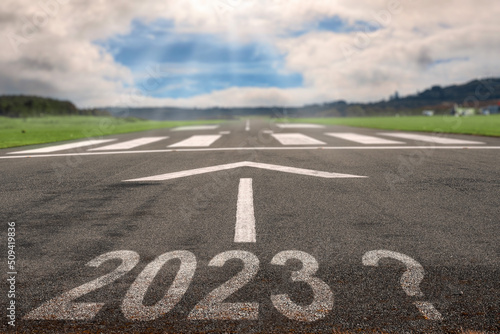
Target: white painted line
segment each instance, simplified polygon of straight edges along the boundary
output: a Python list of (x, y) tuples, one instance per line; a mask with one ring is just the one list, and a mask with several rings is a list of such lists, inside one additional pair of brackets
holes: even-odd
[(87, 150), (89, 151), (99, 151), (120, 150), (124, 150), (133, 148), (145, 145), (163, 140), (168, 138), (170, 137), (142, 137), (144, 138), (140, 138), (132, 140), (114, 144), (108, 145), (101, 147)]
[(430, 320), (439, 321), (443, 320), (443, 317), (440, 312), (436, 310), (432, 303), (428, 302), (417, 301), (413, 303), (424, 316), (426, 319)]
[(113, 141), (117, 139), (103, 139), (101, 140), (89, 140), (72, 143), (65, 144), (52, 146), (36, 149), (21, 151), (8, 153), (11, 154), (29, 154), (48, 153), (82, 147), (96, 145)]
[(324, 126), (315, 124), (309, 124), (293, 123), (287, 124), (289, 123), (283, 123), (279, 124), (276, 124), (277, 127), (284, 129), (294, 129), (309, 128), (313, 129), (324, 128)]
[(394, 137), (418, 141), (427, 142), (438, 144), (460, 145), (479, 144), (486, 144), (481, 142), (465, 140), (448, 138), (437, 136), (406, 133), (378, 133), (379, 135), (390, 136)]
[(406, 144), (403, 142), (390, 140), (382, 138), (374, 137), (375, 136), (362, 135), (354, 133), (325, 133), (325, 135), (350, 141), (363, 144)]
[(262, 133), (267, 134), (271, 134), (274, 132), (271, 130), (263, 130)]
[(323, 142), (310, 137), (303, 134), (297, 133), (287, 133), (285, 134), (272, 134), (273, 137), (277, 140), (283, 145), (325, 145), (327, 144)]
[(21, 155), (13, 156), (0, 156), (0, 159), (42, 158), (53, 157), (86, 156), (102, 156), (111, 155), (134, 154), (166, 153), (181, 152), (191, 153), (200, 152), (248, 151), (283, 151), (306, 150), (327, 150), (331, 151), (340, 150), (377, 150), (381, 151), (388, 150), (461, 150), (465, 151), (470, 150), (500, 150), (500, 146), (415, 146), (382, 146), (378, 147), (366, 146), (328, 147), (281, 147), (239, 147), (215, 148), (174, 149), (150, 150), (128, 151), (92, 152), (72, 153), (50, 154)]
[(366, 178), (366, 176), (360, 176), (347, 174), (333, 173), (284, 166), (251, 162), (245, 161), (243, 162), (233, 163), (208, 167), (194, 169), (170, 173), (135, 179), (127, 180), (122, 180), (125, 182), (161, 181), (168, 180), (202, 174), (244, 167), (250, 167), (282, 172), (326, 178)]
[(230, 131), (220, 131), (219, 134), (224, 135), (230, 134), (232, 132)]
[(170, 131), (191, 131), (210, 130), (214, 130), (220, 127), (218, 126), (220, 125), (200, 125), (196, 126), (183, 126), (174, 128)]
[(223, 136), (220, 135), (196, 135), (189, 138), (169, 146), (167, 147), (208, 147), (211, 145), (217, 140)]
[(252, 178), (245, 178), (240, 180), (238, 193), (237, 208), (234, 242), (237, 243), (255, 243), (256, 241), (255, 221), (253, 199), (253, 195)]
[(250, 121), (248, 120), (246, 120), (245, 131), (250, 131)]

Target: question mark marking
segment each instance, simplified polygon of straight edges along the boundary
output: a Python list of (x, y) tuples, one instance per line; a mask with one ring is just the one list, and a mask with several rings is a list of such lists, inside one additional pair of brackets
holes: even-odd
[[(383, 258), (391, 258), (399, 261), (406, 265), (407, 269), (401, 277), (400, 284), (407, 295), (412, 296), (423, 297), (424, 295), (419, 286), (424, 277), (425, 272), (422, 266), (416, 261), (407, 255), (387, 250), (376, 250), (367, 252), (363, 255), (362, 260), (363, 265), (368, 266), (374, 266), (378, 267), (379, 260)], [(425, 317), (430, 320), (443, 320), (442, 316), (434, 307), (431, 302), (424, 302), (418, 301), (413, 303)]]
[(413, 303), (425, 317), (426, 319), (430, 320), (439, 321), (443, 320), (443, 318), (440, 312), (436, 310), (432, 303), (428, 302), (417, 301)]

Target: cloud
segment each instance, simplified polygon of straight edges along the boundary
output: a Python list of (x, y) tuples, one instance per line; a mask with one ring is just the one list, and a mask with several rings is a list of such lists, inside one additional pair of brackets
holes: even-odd
[[(409, 94), (435, 84), (451, 84), (487, 76), (499, 76), (500, 26), (495, 23), (500, 15), (500, 5), (484, 0), (445, 0), (438, 2), (427, 0), (365, 0), (361, 1), (291, 0), (164, 0), (126, 1), (43, 0), (36, 2), (25, 0), (4, 0), (0, 12), (0, 35), (4, 47), (0, 55), (0, 94), (37, 94), (72, 100), (80, 106), (107, 106), (123, 104), (124, 98), (135, 101), (135, 105), (226, 106), (298, 105), (342, 99), (357, 101), (379, 100), (398, 90), (400, 95)], [(233, 70), (260, 70), (283, 80), (269, 80), (270, 87), (249, 77), (238, 80), (223, 76), (229, 69), (219, 66), (224, 63)], [(178, 59), (170, 59), (181, 45), (184, 37), (184, 46), (198, 45), (207, 56), (204, 64), (190, 62), (188, 53), (177, 52)], [(167, 66), (173, 63), (177, 65), (167, 70), (174, 74), (162, 85), (156, 85), (154, 75), (148, 74), (147, 67), (153, 65)], [(224, 48), (240, 49), (239, 62), (233, 62), (224, 57)], [(158, 55), (155, 43), (171, 47), (168, 54)], [(261, 59), (260, 67), (248, 57), (260, 47), (267, 46), (253, 56)], [(124, 56), (127, 46), (136, 46), (127, 62)], [(193, 94), (180, 94), (183, 87), (194, 88)], [(292, 86), (283, 83), (298, 77), (302, 78)], [(211, 68), (204, 66), (211, 58), (216, 64)], [(202, 87), (197, 86), (212, 79), (216, 82)], [(142, 35), (135, 34), (138, 29), (142, 29)], [(148, 79), (154, 83), (143, 86)], [(134, 36), (141, 36), (135, 41), (130, 40)], [(265, 53), (272, 49), (274, 54)]]
[[(313, 31), (306, 35), (295, 38), (284, 39), (278, 42), (282, 50), (287, 53), (287, 64), (289, 68), (302, 74), (308, 84), (319, 91), (330, 92), (330, 99), (345, 99), (353, 101), (363, 101), (378, 100), (389, 95), (396, 90), (404, 94), (411, 94), (435, 84), (451, 84), (487, 76), (498, 76), (500, 72), (499, 61), (491, 57), (500, 50), (500, 43), (493, 37), (500, 32), (500, 27), (490, 24), (499, 13), (499, 5), (492, 9), (491, 15), (479, 14), (482, 20), (468, 18), (472, 10), (477, 11), (484, 2), (463, 2), (459, 4), (438, 7), (425, 1), (409, 4), (393, 13), (383, 8), (370, 14), (383, 28), (374, 31), (343, 33)], [(465, 13), (458, 12), (454, 7), (460, 7)], [(445, 59), (457, 60), (452, 62), (438, 61)]]

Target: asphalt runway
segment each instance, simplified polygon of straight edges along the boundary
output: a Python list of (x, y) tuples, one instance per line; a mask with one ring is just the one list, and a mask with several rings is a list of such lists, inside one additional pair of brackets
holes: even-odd
[(6, 284), (3, 291), (1, 332), (73, 333), (86, 331), (112, 333), (213, 332), (257, 333), (362, 331), (399, 333), (480, 331), (500, 333), (500, 138), (393, 131), (332, 126), (295, 125), (281, 127), (263, 120), (251, 119), (206, 128), (170, 129), (101, 137), (97, 128), (92, 142), (76, 141), (0, 150), (2, 244)]

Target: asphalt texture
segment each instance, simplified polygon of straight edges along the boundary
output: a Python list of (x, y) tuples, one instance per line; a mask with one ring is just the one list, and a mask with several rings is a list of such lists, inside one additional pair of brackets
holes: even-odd
[[(326, 132), (350, 132), (378, 137), (390, 131), (332, 126), (315, 129), (281, 129), (266, 121), (251, 119), (249, 132), (245, 130), (245, 121), (227, 123), (214, 130), (176, 131), (169, 129), (106, 137), (124, 141), (147, 136), (169, 136), (166, 140), (135, 148), (134, 152), (84, 155), (89, 147), (26, 157), (9, 153), (56, 144), (0, 150), (2, 244), (3, 278), (15, 277), (15, 298), (7, 297), (12, 282), (3, 284), (1, 332), (54, 333), (94, 332), (110, 333), (231, 332), (237, 333), (332, 332), (379, 332), (400, 333), (482, 331), (500, 333), (500, 138), (459, 135), (426, 135), (483, 142), (478, 145), (442, 145), (385, 137), (404, 142), (400, 145), (365, 145), (327, 136)], [(71, 290), (112, 272), (125, 262), (116, 256), (94, 267), (86, 264), (105, 253), (127, 251), (138, 259), (137, 264), (119, 272), (121, 276), (68, 302), (66, 310), (44, 311), (50, 320), (29, 319), (27, 315)], [(363, 178), (325, 178), (247, 167), (162, 181), (123, 182), (132, 179), (238, 162), (246, 161), (367, 177)], [(252, 178), (256, 243), (234, 243), (239, 181)], [(143, 285), (146, 289), (135, 317), (123, 311), (127, 294), (142, 272), (161, 255), (175, 252)], [(209, 147), (222, 150), (170, 149), (166, 147), (194, 135), (218, 134), (222, 131), (229, 131)], [(205, 310), (207, 320), (187, 319), (192, 310), (200, 308), (200, 301), (215, 300), (209, 294), (222, 285), (217, 293), (224, 303), (233, 303), (234, 311)], [(298, 133), (323, 141), (327, 145), (283, 146), (267, 132)], [(363, 262), (365, 253), (378, 250), (390, 251), (411, 258), (413, 265), (383, 255), (376, 267)], [(86, 320), (71, 319), (71, 309), (102, 302), (103, 306)], [(15, 266), (8, 268), (8, 225), (15, 221)], [(228, 251), (246, 251), (256, 256), (245, 262), (230, 252), (220, 266), (208, 264), (215, 256)], [(319, 267), (302, 282), (293, 279), (302, 267), (314, 267), (314, 259)], [(281, 312), (273, 303), (273, 296), (285, 294), (290, 301)], [(422, 313), (414, 302), (430, 302), (439, 315)], [(165, 295), (172, 297), (170, 310), (153, 314)], [(272, 264), (273, 258), (282, 251), (293, 251), (284, 265)], [(182, 265), (195, 271), (191, 278), (176, 279)], [(418, 292), (411, 294), (401, 281), (407, 270), (412, 278), (405, 282)], [(10, 324), (8, 308), (13, 299), (15, 303), (15, 322)], [(324, 282), (331, 293), (313, 291), (318, 281)], [(196, 261), (180, 260), (177, 252), (193, 255)], [(304, 252), (315, 258), (302, 261), (293, 255)], [(315, 310), (307, 306), (326, 299), (328, 303)], [(185, 291), (171, 290), (174, 281), (184, 286)], [(248, 315), (249, 304), (258, 307), (252, 318)], [(235, 292), (223, 286), (229, 280)], [(421, 276), (415, 275), (419, 264), (423, 270)], [(250, 267), (254, 272), (243, 276)], [(316, 313), (317, 319), (306, 319)]]

